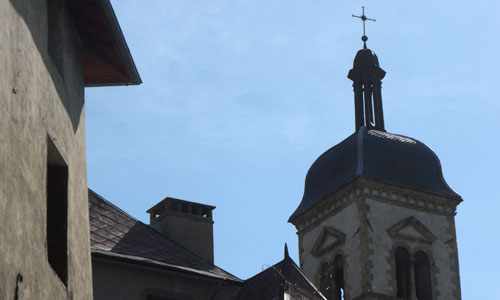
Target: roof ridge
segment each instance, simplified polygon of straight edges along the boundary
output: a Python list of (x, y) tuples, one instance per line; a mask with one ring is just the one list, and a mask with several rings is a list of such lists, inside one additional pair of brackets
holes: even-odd
[(111, 206), (115, 209), (121, 213), (125, 216), (135, 221), (142, 222), (126, 212), (111, 202), (107, 200), (103, 197), (94, 191), (92, 189), (88, 188), (88, 191), (95, 195), (99, 199)]
[(326, 299), (324, 296), (308, 278), (302, 270), (295, 262), (293, 259), (289, 258), (292, 263), (292, 264), (296, 269), (296, 270), (300, 272), (303, 277), (307, 282), (318, 294), (322, 296)]

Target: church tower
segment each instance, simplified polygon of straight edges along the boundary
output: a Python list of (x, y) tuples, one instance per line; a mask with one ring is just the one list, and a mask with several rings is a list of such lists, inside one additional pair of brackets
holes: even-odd
[[(381, 82), (386, 72), (380, 68), (376, 54), (366, 47), (367, 36), (363, 35), (364, 47), (356, 54), (353, 66), (348, 75), (353, 82), (356, 132), (321, 155), (311, 166), (306, 177), (303, 199), (288, 221), (296, 226), (299, 242), (300, 267), (329, 300), (373, 300), (378, 299), (445, 300), (461, 300), (457, 247), (454, 217), (457, 205), (463, 200), (447, 184), (443, 177), (439, 159), (431, 149), (416, 139), (386, 132), (383, 118)], [(363, 13), (361, 20), (367, 20)]]

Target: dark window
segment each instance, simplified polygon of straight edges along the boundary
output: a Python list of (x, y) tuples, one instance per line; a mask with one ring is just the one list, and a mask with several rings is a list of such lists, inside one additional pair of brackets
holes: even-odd
[(411, 263), (409, 254), (407, 250), (401, 247), (396, 249), (395, 253), (396, 267), (397, 294), (398, 298), (410, 299), (411, 286), (410, 275)]
[(335, 274), (334, 279), (334, 289), (333, 287), (334, 293), (334, 300), (340, 300), (344, 299), (344, 273), (343, 260), (342, 256), (337, 256), (334, 261)]
[(332, 299), (332, 289), (333, 275), (334, 271), (331, 264), (324, 264), (321, 270), (320, 285), (320, 290), (323, 295), (328, 299)]
[(67, 284), (67, 221), (68, 191), (68, 168), (62, 157), (55, 146), (50, 139), (48, 139), (47, 160), (47, 182), (46, 201), (47, 205), (46, 210), (46, 228), (47, 248), (48, 260), (51, 266), (66, 286)]
[(414, 256), (415, 260), (414, 267), (415, 283), (415, 287), (416, 295), (418, 300), (432, 300), (432, 293), (430, 273), (430, 267), (428, 255), (423, 252), (419, 251)]
[(334, 259), (333, 263), (329, 264), (325, 264), (322, 269), (322, 274), (320, 278), (320, 290), (325, 297), (329, 300), (340, 300), (344, 299), (344, 278), (343, 257), (339, 255)]

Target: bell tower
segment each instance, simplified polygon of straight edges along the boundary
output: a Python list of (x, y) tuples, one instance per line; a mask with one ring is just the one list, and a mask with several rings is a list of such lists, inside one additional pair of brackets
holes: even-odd
[[(381, 84), (385, 72), (380, 68), (378, 58), (375, 53), (366, 47), (367, 36), (363, 35), (364, 47), (357, 53), (348, 76), (353, 82), (356, 132), (321, 155), (311, 166), (306, 176), (304, 193), (301, 203), (288, 220), (296, 226), (299, 242), (300, 266), (304, 272), (329, 300), (398, 300), (402, 299), (421, 300), (461, 300), (458, 258), (454, 217), (456, 209), (462, 198), (449, 187), (444, 179), (438, 157), (430, 148), (416, 139), (386, 132), (383, 118)], [(363, 13), (360, 18), (364, 21), (369, 20)]]

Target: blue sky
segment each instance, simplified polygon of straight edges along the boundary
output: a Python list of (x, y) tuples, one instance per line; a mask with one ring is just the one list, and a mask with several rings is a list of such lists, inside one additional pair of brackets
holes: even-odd
[(215, 205), (215, 258), (218, 265), (244, 279), (282, 259), (284, 242), (288, 243), (292, 257), (298, 262), (295, 228), (286, 221), (301, 200), (305, 175), (310, 165), (319, 155), (354, 132), (353, 97), (351, 83), (346, 76), (356, 52), (361, 46), (362, 24), (350, 14), (360, 14), (362, 5), (366, 6), (366, 15), (378, 20), (367, 24), (368, 46), (377, 53), (381, 66), (387, 73), (383, 83), (384, 110), (387, 130), (418, 139), (432, 148), (440, 158), (447, 183), (464, 198), (456, 216), (463, 299), (499, 299), (495, 287), (500, 283), (494, 271), (500, 268), (497, 252), (500, 234), (498, 193), (500, 92), (498, 74), (500, 66), (498, 31), (500, 27), (500, 1), (399, 1), (209, 0), (154, 0), (148, 1), (114, 0), (113, 5), (144, 84), (132, 87), (86, 89), (88, 186), (142, 221), (148, 222), (146, 210), (167, 196)]

